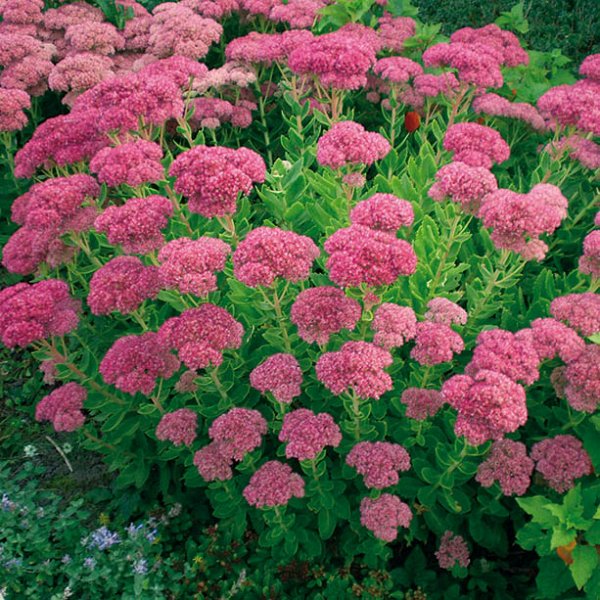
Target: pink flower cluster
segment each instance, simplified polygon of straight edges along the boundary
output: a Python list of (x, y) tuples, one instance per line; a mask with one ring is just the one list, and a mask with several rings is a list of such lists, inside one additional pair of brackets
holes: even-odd
[(263, 394), (270, 391), (278, 402), (287, 404), (291, 403), (293, 399), (301, 394), (302, 372), (299, 364), (296, 358), (290, 354), (280, 353), (271, 356), (253, 370), (250, 374), (250, 382), (252, 386)]
[(237, 38), (228, 43), (225, 53), (226, 58), (230, 61), (238, 61), (244, 63), (271, 65), (273, 62), (282, 61), (296, 48), (313, 40), (314, 36), (308, 31), (291, 30), (280, 33), (267, 34), (253, 31), (245, 36)]
[(223, 270), (231, 250), (230, 246), (218, 238), (201, 237), (194, 240), (187, 238), (178, 238), (169, 242), (161, 248), (158, 257), (160, 263), (159, 272), (159, 277), (163, 287), (178, 290), (183, 294), (190, 293), (200, 297), (204, 297), (217, 289), (217, 278), (215, 273)]
[(558, 320), (567, 322), (571, 327), (577, 330), (586, 337), (600, 332), (600, 294), (589, 292), (577, 294), (569, 294), (557, 298), (552, 301), (550, 308), (551, 314)]
[(161, 247), (165, 241), (161, 231), (168, 225), (168, 219), (173, 213), (173, 204), (164, 196), (152, 195), (141, 198), (130, 198), (123, 206), (110, 206), (100, 215), (96, 219), (94, 225), (96, 230), (106, 233), (109, 243), (115, 245), (120, 244), (126, 253), (133, 253), (146, 254)]
[(252, 476), (249, 483), (244, 490), (243, 494), (248, 503), (258, 508), (286, 505), (294, 497), (300, 498), (304, 496), (304, 482), (300, 475), (294, 473), (289, 465), (274, 460), (264, 463)]
[(55, 65), (48, 77), (48, 86), (54, 91), (71, 92), (63, 98), (63, 104), (72, 104), (77, 95), (101, 82), (114, 76), (114, 62), (110, 57), (90, 52), (81, 52), (75, 55), (67, 56)]
[(182, 408), (170, 413), (165, 413), (162, 417), (156, 429), (156, 438), (163, 441), (169, 440), (176, 446), (184, 445), (190, 447), (196, 438), (197, 420), (197, 414), (189, 409)]
[(128, 314), (136, 310), (145, 300), (156, 297), (160, 289), (160, 283), (158, 275), (158, 268), (154, 266), (145, 266), (139, 258), (132, 256), (119, 256), (111, 260), (96, 271), (91, 279), (87, 301), (93, 314), (98, 315), (107, 315), (113, 312)]
[(450, 531), (446, 531), (441, 538), (440, 545), (435, 555), (441, 568), (451, 570), (457, 564), (464, 568), (468, 567), (470, 563), (470, 557), (468, 547), (464, 539), (459, 535), (455, 535)]
[(570, 435), (558, 435), (552, 438), (545, 439), (533, 445), (531, 452), (531, 456), (535, 462), (536, 471), (542, 475), (550, 487), (559, 493), (563, 493), (574, 486), (574, 480), (592, 472), (592, 464), (589, 456), (583, 447), (581, 441)]
[(414, 217), (414, 211), (410, 202), (399, 198), (391, 194), (383, 193), (376, 193), (369, 198), (360, 202), (355, 205), (350, 214), (350, 220), (352, 224), (360, 225), (388, 233), (395, 233), (400, 227), (413, 225)]
[[(537, 353), (540, 360), (549, 360), (558, 355), (564, 363), (569, 363), (578, 358), (585, 349), (585, 342), (575, 331), (557, 320), (550, 318), (541, 318), (533, 320), (530, 330), (524, 330), (531, 333), (531, 343)], [(529, 335), (529, 333), (523, 333), (522, 336)]]
[(484, 487), (491, 487), (497, 480), (505, 496), (515, 495), (520, 496), (524, 494), (529, 487), (534, 466), (534, 462), (527, 454), (527, 447), (522, 443), (507, 439), (501, 439), (493, 443), (488, 457), (479, 465), (475, 479)]
[(378, 19), (376, 31), (381, 42), (382, 49), (388, 49), (397, 52), (401, 52), (407, 39), (415, 35), (416, 31), (416, 22), (411, 17), (394, 17), (385, 11), (383, 15)]
[(233, 255), (234, 276), (240, 281), (250, 287), (264, 286), (269, 288), (278, 276), (289, 281), (296, 282), (306, 279), (309, 275), (313, 261), (320, 255), (319, 249), (309, 237), (301, 235), (274, 227), (261, 226), (251, 231), (239, 245)]
[(481, 167), (489, 169), (496, 163), (502, 163), (510, 157), (510, 150), (508, 145), (497, 131), (486, 126), (475, 123), (458, 123), (448, 128), (445, 135), (443, 144), (445, 149), (453, 153), (453, 161), (462, 162), (472, 167)]
[(299, 293), (291, 307), (291, 320), (298, 328), (298, 334), (305, 341), (309, 343), (315, 342), (321, 345), (327, 344), (331, 335), (345, 329), (352, 331), (361, 317), (361, 308), (359, 302), (347, 296), (343, 291), (338, 288), (326, 286), (320, 286), (307, 289)]
[(395, 347), (399, 347), (416, 336), (417, 330), (417, 321), (415, 313), (410, 307), (402, 306), (391, 303), (383, 303), (376, 310), (371, 326), (375, 333), (373, 341), (376, 345), (380, 346), (387, 350)]
[(330, 279), (336, 284), (342, 287), (358, 286), (362, 283), (375, 286), (393, 284), (400, 275), (411, 275), (416, 271), (417, 257), (412, 247), (409, 243), (383, 231), (378, 231), (362, 225), (353, 225), (347, 228), (339, 229), (328, 238), (324, 245), (325, 251), (330, 255), (327, 261)]
[(85, 388), (74, 382), (69, 382), (58, 388), (42, 399), (36, 407), (35, 415), (36, 421), (50, 421), (57, 432), (65, 431), (70, 432), (75, 430), (82, 426), (85, 421), (85, 416), (82, 412), (83, 407), (83, 403), (87, 397), (87, 392)]
[(421, 66), (413, 60), (404, 57), (394, 56), (378, 60), (373, 68), (374, 72), (379, 75), (382, 79), (394, 84), (403, 83), (407, 83), (410, 79), (423, 74), (423, 70)]
[(351, 391), (361, 398), (366, 399), (370, 398), (379, 399), (381, 395), (393, 388), (391, 377), (384, 369), (392, 364), (393, 358), (388, 351), (373, 344), (362, 341), (356, 342), (346, 342), (339, 351), (324, 353), (319, 359), (316, 365), (317, 378), (335, 395)]
[(430, 74), (417, 75), (414, 79), (413, 84), (415, 93), (419, 96), (424, 97), (435, 97), (442, 95), (449, 97), (453, 96), (460, 86), (459, 82), (453, 74), (449, 72), (445, 72), (438, 75)]
[(541, 183), (536, 185), (525, 195), (505, 189), (494, 191), (485, 196), (478, 214), (484, 225), (493, 229), (491, 236), (494, 243), (498, 248), (511, 250), (520, 254), (526, 260), (542, 260), (548, 249), (548, 245), (539, 238), (543, 234), (552, 234), (560, 225), (567, 215), (568, 202), (557, 186)]
[(443, 322), (424, 321), (416, 324), (415, 345), (411, 351), (411, 357), (422, 365), (434, 365), (451, 361), (455, 354), (461, 353), (464, 349), (464, 343), (460, 335)]
[(161, 335), (165, 337), (170, 348), (176, 349), (182, 362), (190, 369), (204, 369), (210, 365), (219, 366), (223, 360), (222, 351), (229, 349), (236, 349), (241, 346), (244, 330), (242, 325), (232, 317), (227, 310), (207, 302), (199, 307), (186, 310), (177, 317), (173, 317), (164, 322), (159, 331)]
[(600, 168), (600, 145), (590, 140), (575, 134), (561, 138), (559, 141), (548, 144), (546, 149), (552, 156), (556, 155), (560, 156), (565, 149), (571, 158), (580, 162), (585, 167), (589, 169), (595, 170)]
[(319, 139), (317, 145), (317, 161), (323, 166), (327, 166), (334, 169), (338, 169), (348, 165), (370, 165), (379, 160), (383, 159), (390, 151), (391, 147), (388, 141), (378, 133), (366, 131), (364, 127), (358, 123), (351, 121), (342, 121), (335, 124), (323, 135)]
[(34, 342), (53, 336), (63, 336), (76, 328), (79, 320), (80, 303), (70, 296), (68, 286), (65, 282), (55, 279), (48, 279), (33, 284), (21, 283), (0, 290), (0, 338), (5, 346), (12, 348), (17, 346), (24, 347)]
[(493, 93), (486, 93), (474, 99), (472, 106), (474, 112), (494, 116), (501, 116), (520, 120), (530, 125), (532, 128), (540, 131), (545, 129), (545, 121), (535, 107), (527, 103), (519, 103), (511, 102), (505, 98)]
[(398, 444), (387, 442), (371, 442), (365, 441), (355, 445), (346, 458), (346, 463), (350, 466), (355, 468), (358, 473), (362, 475), (366, 487), (380, 489), (396, 485), (399, 480), (399, 471), (406, 471), (410, 469), (410, 457), (405, 448)]
[(465, 375), (455, 375), (444, 383), (441, 391), (443, 399), (458, 411), (455, 429), (456, 436), (464, 435), (469, 444), (479, 445), (490, 439), (500, 439), (507, 433), (513, 432), (527, 421), (526, 395), (524, 388), (501, 373), (489, 370), (480, 370), (472, 377)]
[(171, 165), (169, 175), (176, 178), (174, 189), (189, 199), (188, 206), (191, 212), (198, 213), (207, 218), (220, 217), (235, 213), (238, 194), (249, 194), (254, 183), (264, 181), (266, 169), (263, 159), (255, 152), (243, 147), (236, 150), (224, 147), (211, 147), (200, 145), (179, 155)]
[(22, 110), (31, 108), (31, 101), (29, 96), (26, 92), (16, 89), (4, 89), (0, 88), (0, 132), (21, 130), (27, 123), (27, 117)]
[(285, 415), (279, 437), (279, 441), (286, 442), (286, 458), (295, 458), (299, 460), (313, 460), (327, 446), (337, 447), (341, 441), (342, 437), (340, 430), (330, 414), (324, 413), (316, 414), (308, 409), (300, 408)]
[(406, 416), (416, 420), (422, 421), (429, 417), (435, 416), (443, 405), (444, 401), (440, 391), (413, 387), (405, 389), (401, 397), (401, 402), (406, 405)]
[(427, 305), (428, 309), (424, 316), (425, 319), (435, 323), (440, 323), (449, 326), (453, 324), (460, 325), (465, 325), (468, 317), (467, 312), (457, 304), (443, 297), (436, 297), (429, 301)]
[(361, 523), (364, 527), (372, 532), (374, 536), (386, 542), (392, 542), (397, 538), (398, 532), (398, 527), (408, 528), (412, 519), (412, 513), (409, 506), (394, 495), (386, 493), (376, 498), (363, 498), (360, 505)]
[(190, 123), (194, 128), (202, 127), (214, 129), (225, 123), (231, 123), (234, 127), (247, 128), (252, 122), (252, 110), (256, 109), (256, 104), (245, 100), (240, 100), (237, 104), (233, 104), (229, 101), (218, 98), (206, 98), (196, 98), (193, 103), (193, 113), (190, 119)]
[(600, 230), (594, 230), (585, 237), (583, 243), (583, 254), (580, 258), (579, 263), (579, 271), (583, 273), (591, 275), (593, 278), (600, 279)]
[(560, 376), (564, 380), (560, 396), (564, 395), (571, 406), (576, 410), (592, 413), (596, 411), (600, 403), (600, 346), (593, 344), (588, 344), (575, 360), (570, 361), (566, 367), (561, 369)]
[(138, 391), (146, 396), (151, 395), (156, 385), (158, 378), (169, 378), (179, 369), (180, 363), (176, 356), (172, 354), (168, 345), (161, 335), (153, 332), (149, 332), (141, 335), (131, 335), (119, 338), (107, 352), (100, 364), (99, 370), (105, 382), (114, 385), (118, 389), (134, 396)]

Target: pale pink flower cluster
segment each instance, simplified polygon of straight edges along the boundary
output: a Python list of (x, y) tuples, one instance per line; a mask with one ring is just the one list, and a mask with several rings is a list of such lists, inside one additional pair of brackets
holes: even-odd
[(398, 238), (394, 235), (382, 231), (378, 231), (362, 225), (353, 225), (347, 228), (339, 229), (326, 240), (324, 248), (329, 255), (326, 266), (329, 271), (329, 277), (336, 284), (342, 287), (358, 286), (362, 283), (376, 286), (393, 284), (400, 275), (408, 276), (416, 271), (417, 257), (410, 243)]
[(580, 162), (585, 167), (589, 169), (595, 170), (600, 168), (600, 145), (591, 140), (582, 137), (576, 134), (572, 134), (546, 146), (545, 150), (550, 152), (553, 155), (560, 155), (565, 148), (571, 158)]
[(378, 133), (366, 131), (361, 124), (351, 121), (342, 121), (333, 125), (324, 135), (319, 138), (317, 145), (317, 161), (322, 165), (337, 169), (347, 165), (370, 165), (386, 156), (391, 149), (389, 142)]
[(399, 480), (399, 472), (410, 470), (410, 456), (404, 447), (398, 444), (387, 442), (372, 442), (364, 441), (355, 445), (346, 457), (346, 463), (362, 475), (365, 486), (370, 488), (381, 489), (396, 485)]
[(218, 367), (223, 361), (223, 352), (228, 349), (237, 349), (241, 346), (244, 330), (242, 325), (232, 317), (226, 309), (214, 305), (209, 302), (198, 307), (186, 310), (178, 316), (168, 319), (160, 328), (159, 333), (164, 336), (170, 347), (177, 350), (180, 359), (190, 369), (203, 369), (211, 365)]
[(208, 218), (230, 215), (236, 212), (236, 203), (239, 194), (248, 195), (252, 189), (253, 184), (265, 181), (266, 167), (263, 158), (255, 152), (245, 147), (234, 149), (219, 146), (211, 147), (201, 145), (180, 154), (170, 166), (169, 175), (176, 178), (174, 186), (175, 191), (187, 197), (189, 210)]
[(285, 60), (291, 51), (297, 47), (314, 39), (313, 35), (308, 31), (301, 31), (294, 30), (281, 33), (274, 33), (270, 34), (253, 31), (246, 35), (235, 39), (228, 43), (224, 54), (228, 60), (246, 63), (270, 65), (274, 62)]
[(450, 531), (446, 531), (441, 538), (440, 545), (435, 555), (441, 568), (451, 570), (457, 564), (464, 568), (468, 567), (470, 563), (470, 556), (468, 547), (464, 539), (461, 535), (456, 535)]
[(392, 365), (393, 359), (388, 351), (373, 344), (362, 341), (346, 342), (339, 351), (323, 353), (316, 364), (317, 378), (335, 395), (339, 395), (344, 392), (353, 392), (359, 397), (365, 399), (373, 398), (378, 399), (386, 392), (392, 389), (393, 385), (391, 377), (384, 369)]
[(551, 314), (558, 320), (567, 322), (571, 327), (577, 330), (586, 337), (600, 332), (600, 294), (589, 292), (576, 294), (569, 294), (557, 298), (552, 301), (550, 308)]
[(42, 22), (43, 18), (42, 10), (44, 6), (43, 0), (4, 0), (0, 6), (0, 14), (3, 23), (14, 25), (36, 25)]
[(114, 55), (116, 51), (124, 49), (125, 41), (121, 33), (111, 23), (103, 22), (90, 21), (88, 22), (79, 22), (68, 26), (65, 31), (64, 38), (67, 48), (68, 54), (76, 54), (84, 52), (88, 52), (101, 55)]
[(26, 92), (16, 89), (4, 89), (0, 88), (0, 132), (21, 130), (27, 123), (27, 117), (23, 111), (31, 107), (31, 101), (29, 96)]
[(391, 494), (385, 493), (377, 498), (364, 497), (360, 504), (361, 523), (364, 527), (372, 532), (374, 536), (386, 542), (393, 542), (397, 537), (399, 527), (408, 528), (412, 519), (412, 513), (409, 506), (400, 500), (400, 498)]
[(361, 317), (361, 307), (358, 301), (347, 296), (342, 289), (326, 286), (320, 286), (307, 289), (299, 293), (292, 305), (290, 316), (291, 320), (298, 328), (298, 335), (305, 341), (309, 343), (315, 342), (321, 345), (327, 344), (331, 335), (345, 329), (352, 331)]
[(110, 206), (100, 215), (96, 218), (94, 225), (97, 231), (106, 233), (109, 243), (115, 245), (120, 244), (126, 253), (133, 253), (146, 254), (163, 246), (165, 240), (161, 232), (168, 224), (169, 218), (173, 213), (173, 205), (171, 201), (163, 196), (153, 195), (144, 197), (128, 199), (122, 206)]
[(180, 4), (188, 7), (203, 16), (218, 20), (228, 16), (240, 9), (240, 4), (238, 0), (182, 0)]
[(194, 454), (193, 462), (202, 478), (208, 482), (217, 480), (224, 481), (232, 478), (233, 474), (232, 467), (233, 461), (229, 455), (227, 443), (216, 442), (212, 442)]
[(269, 357), (250, 373), (250, 382), (252, 386), (263, 394), (270, 391), (278, 402), (289, 404), (293, 399), (301, 394), (302, 372), (299, 364), (296, 358), (292, 354), (279, 353)]
[(375, 333), (373, 341), (376, 345), (380, 346), (387, 350), (404, 345), (408, 341), (414, 338), (417, 332), (417, 321), (416, 316), (412, 308), (391, 303), (382, 303), (375, 312), (371, 327)]
[(93, 315), (107, 315), (113, 312), (128, 314), (136, 310), (146, 299), (155, 298), (160, 290), (160, 284), (157, 267), (144, 265), (139, 258), (132, 256), (119, 256), (111, 260), (97, 270), (91, 278), (87, 301)]
[(531, 324), (531, 342), (540, 360), (548, 360), (553, 358), (558, 355), (563, 362), (569, 363), (578, 358), (585, 349), (585, 341), (573, 330), (554, 318), (537, 318)]
[(5, 346), (12, 348), (16, 346), (24, 347), (34, 342), (53, 336), (63, 336), (76, 328), (79, 321), (80, 303), (70, 296), (68, 286), (65, 282), (55, 279), (47, 279), (33, 284), (21, 283), (0, 290), (0, 338)]
[(275, 227), (261, 226), (251, 231), (239, 245), (233, 255), (234, 276), (240, 281), (250, 287), (264, 286), (270, 287), (278, 277), (293, 282), (297, 282), (305, 279), (309, 276), (312, 263), (320, 254), (319, 248), (309, 237), (301, 235)]
[(193, 113), (190, 119), (190, 124), (194, 127), (203, 127), (211, 129), (215, 129), (224, 123), (231, 123), (234, 127), (247, 128), (252, 122), (252, 110), (256, 110), (256, 104), (245, 100), (240, 100), (237, 104), (233, 104), (228, 101), (218, 98), (203, 97), (195, 99), (193, 103)]
[(452, 97), (461, 85), (452, 72), (447, 72), (438, 75), (430, 74), (423, 74), (415, 77), (413, 83), (415, 93), (423, 97), (435, 97), (441, 95)]
[(416, 420), (422, 421), (429, 417), (435, 416), (442, 406), (444, 401), (440, 392), (436, 390), (411, 387), (403, 391), (401, 398), (401, 402), (406, 405), (406, 416)]
[(524, 388), (501, 373), (488, 370), (480, 370), (472, 377), (465, 375), (455, 375), (444, 383), (441, 391), (443, 399), (458, 411), (455, 429), (456, 436), (464, 435), (469, 444), (479, 445), (488, 440), (500, 439), (507, 433), (513, 432), (527, 421), (526, 395)]
[(195, 370), (188, 370), (183, 372), (173, 388), (179, 393), (193, 393), (197, 391), (198, 387), (196, 380), (199, 376)]
[(285, 3), (280, 0), (275, 3), (269, 14), (269, 19), (273, 21), (287, 23), (290, 27), (295, 29), (310, 28), (318, 17), (318, 12), (330, 2), (330, 0), (287, 0)]
[(502, 489), (502, 493), (506, 496), (516, 495), (521, 496), (525, 494), (531, 482), (531, 477), (534, 467), (534, 462), (527, 454), (527, 448), (523, 443), (507, 439), (501, 439), (493, 443), (489, 454), (485, 461), (479, 465), (475, 479), (484, 487), (491, 487), (496, 480)]
[(400, 227), (413, 225), (414, 217), (414, 211), (411, 203), (405, 200), (399, 198), (391, 194), (383, 193), (376, 193), (367, 199), (359, 202), (353, 208), (350, 213), (350, 220), (352, 224), (365, 226), (377, 230), (383, 231), (387, 233), (395, 233)]
[(394, 84), (405, 83), (419, 75), (423, 75), (423, 70), (421, 66), (413, 60), (404, 57), (394, 56), (380, 59), (376, 62), (373, 68), (374, 72), (384, 80)]
[(322, 413), (316, 414), (308, 409), (302, 408), (293, 411), (285, 415), (279, 437), (280, 441), (287, 442), (285, 452), (287, 458), (295, 458), (299, 460), (313, 460), (327, 446), (337, 447), (342, 440), (342, 436), (339, 428), (329, 413)]
[(595, 230), (590, 233), (584, 238), (583, 245), (583, 254), (579, 260), (579, 271), (583, 273), (588, 274), (595, 278), (600, 278), (600, 230)]
[(378, 19), (376, 31), (381, 42), (382, 48), (398, 52), (403, 50), (406, 40), (416, 34), (416, 22), (411, 17), (393, 17), (390, 13), (384, 12), (383, 16)]
[(570, 435), (558, 435), (552, 438), (545, 439), (533, 445), (531, 452), (531, 456), (535, 462), (535, 469), (544, 477), (549, 487), (562, 494), (573, 487), (576, 479), (592, 473), (592, 463), (580, 440)]
[(569, 362), (567, 366), (561, 369), (561, 377), (564, 381), (560, 396), (564, 395), (571, 406), (576, 410), (591, 413), (595, 412), (600, 404), (600, 346), (593, 344), (585, 345), (584, 351), (575, 359)]
[(557, 186), (541, 183), (536, 185), (525, 195), (505, 189), (500, 189), (485, 196), (478, 214), (485, 226), (493, 229), (491, 237), (495, 245), (501, 249), (508, 249), (518, 253), (526, 260), (542, 260), (545, 256), (549, 246), (539, 237), (544, 234), (552, 234), (567, 216), (568, 202)]
[(294, 473), (289, 465), (276, 461), (268, 461), (259, 468), (251, 477), (249, 483), (244, 490), (243, 494), (248, 503), (258, 508), (280, 506), (285, 505), (294, 497), (301, 498), (305, 495), (304, 482), (300, 475)]
[(474, 99), (472, 106), (474, 112), (494, 116), (502, 116), (520, 120), (530, 125), (533, 129), (540, 130), (545, 130), (545, 122), (535, 107), (527, 103), (511, 102), (505, 98), (493, 93), (486, 93)]
[(489, 127), (475, 123), (466, 122), (453, 125), (448, 129), (445, 135), (443, 145), (445, 149), (453, 153), (453, 160), (464, 163), (472, 167), (481, 167), (490, 169), (494, 163), (500, 164), (510, 157), (510, 150), (508, 145), (497, 131)]
[(218, 238), (201, 237), (194, 240), (187, 238), (178, 238), (169, 242), (160, 249), (157, 260), (160, 262), (159, 275), (162, 286), (168, 289), (176, 289), (183, 294), (190, 293), (202, 298), (217, 289), (217, 278), (216, 273), (223, 270), (231, 250), (230, 246)]
[(411, 351), (410, 356), (420, 364), (429, 366), (451, 361), (455, 354), (461, 353), (464, 349), (464, 343), (460, 335), (443, 322), (424, 321), (416, 324), (415, 345)]
[(163, 441), (170, 441), (176, 446), (191, 446), (197, 436), (196, 432), (197, 426), (197, 414), (189, 409), (183, 408), (169, 413), (165, 413), (162, 417), (156, 429), (156, 438)]
[(70, 433), (82, 426), (85, 421), (85, 416), (82, 411), (83, 407), (83, 403), (87, 397), (87, 392), (85, 388), (74, 382), (69, 382), (56, 389), (48, 395), (43, 398), (36, 406), (35, 417), (37, 421), (50, 421), (57, 432), (65, 431)]
[(129, 394), (134, 395), (139, 392), (146, 396), (150, 396), (155, 388), (158, 378), (169, 378), (179, 369), (180, 363), (176, 356), (172, 354), (166, 340), (159, 334), (151, 332), (140, 335), (130, 335), (118, 339), (107, 352), (100, 364), (99, 370), (105, 382), (114, 385), (118, 389)]
[(467, 312), (457, 304), (443, 297), (436, 297), (429, 301), (427, 305), (428, 309), (424, 316), (425, 319), (435, 323), (441, 323), (449, 326), (453, 324), (460, 325), (465, 325), (468, 317)]
[(63, 103), (68, 103), (81, 92), (91, 88), (102, 81), (114, 76), (114, 62), (110, 57), (90, 52), (82, 52), (64, 58), (54, 66), (48, 77), (48, 84), (51, 90), (68, 92), (72, 92), (63, 99)]
[(497, 179), (487, 168), (471, 166), (462, 162), (452, 162), (439, 169), (435, 176), (436, 181), (430, 188), (428, 193), (431, 198), (439, 202), (447, 198), (460, 204), (464, 212), (471, 214), (476, 214), (480, 208), (483, 198), (488, 194), (498, 189)]

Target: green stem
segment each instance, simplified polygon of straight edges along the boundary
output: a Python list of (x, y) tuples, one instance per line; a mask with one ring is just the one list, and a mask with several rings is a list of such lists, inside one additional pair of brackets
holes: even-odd
[(229, 401), (227, 393), (222, 384), (218, 375), (217, 368), (209, 369), (209, 374), (219, 394), (223, 400)]

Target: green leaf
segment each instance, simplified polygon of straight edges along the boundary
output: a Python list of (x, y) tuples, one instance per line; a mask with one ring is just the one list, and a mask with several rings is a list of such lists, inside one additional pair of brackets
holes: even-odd
[(539, 496), (533, 496), (535, 497), (523, 498), (516, 498), (517, 502), (522, 509), (528, 514), (532, 516), (532, 522), (551, 527), (556, 521), (556, 517), (547, 509), (548, 501), (545, 497)]
[(595, 547), (591, 546), (577, 545), (572, 552), (573, 562), (569, 567), (577, 588), (581, 590), (585, 584), (589, 579), (598, 565), (598, 555)]
[(326, 510), (324, 509), (319, 512), (318, 517), (318, 527), (320, 536), (322, 540), (326, 540), (330, 538), (335, 530), (336, 524), (336, 517), (334, 511)]
[(560, 546), (564, 546), (575, 540), (577, 536), (577, 532), (573, 530), (568, 530), (563, 525), (558, 528), (553, 530), (551, 541), (551, 549), (554, 549)]

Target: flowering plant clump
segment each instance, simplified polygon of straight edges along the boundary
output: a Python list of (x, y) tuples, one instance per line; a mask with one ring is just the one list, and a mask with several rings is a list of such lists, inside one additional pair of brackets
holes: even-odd
[[(252, 544), (256, 569), (268, 571), (259, 595), (285, 596), (285, 581), (302, 581), (314, 592), (313, 568), (338, 573), (317, 593), (330, 598), (377, 597), (379, 586), (349, 587), (344, 573), (367, 573), (395, 597), (467, 598), (493, 594), (510, 598), (599, 596), (596, 514), (600, 381), (600, 297), (597, 188), (600, 124), (600, 58), (592, 54), (573, 70), (560, 53), (541, 53), (525, 46), (511, 30), (525, 31), (526, 19), (518, 7), (487, 27), (459, 29), (448, 38), (418, 20), (407, 2), (280, 0), (187, 0), (149, 5), (131, 1), (45, 5), (39, 0), (0, 1), (0, 132), (4, 145), (3, 229), (0, 340), (11, 360), (39, 361), (40, 369), (25, 369), (32, 382), (31, 417), (106, 459), (116, 490), (135, 503), (180, 501), (195, 524), (217, 529), (232, 549)], [(94, 552), (120, 545), (106, 528), (95, 533)], [(195, 594), (234, 597), (201, 581)], [(554, 551), (573, 544), (568, 565)]]

